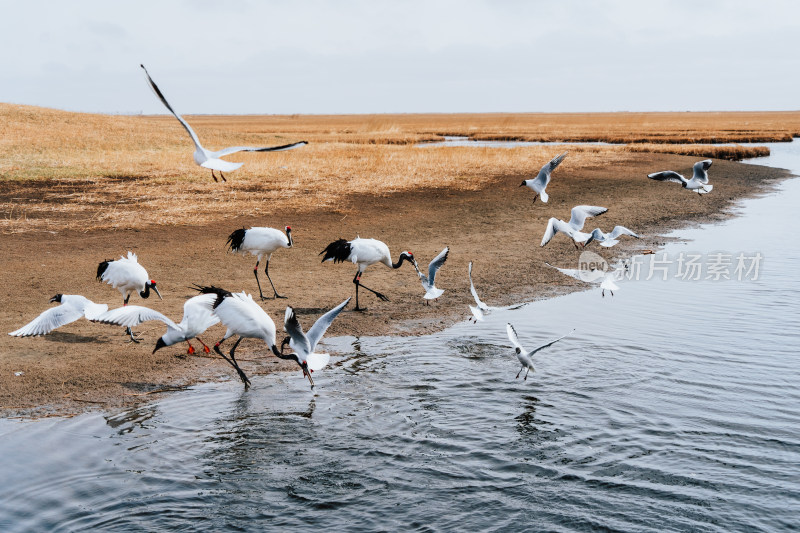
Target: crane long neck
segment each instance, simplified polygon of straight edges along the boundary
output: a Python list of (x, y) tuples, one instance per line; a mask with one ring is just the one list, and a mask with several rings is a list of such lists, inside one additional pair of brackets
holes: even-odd
[(140, 291), (140, 296), (144, 299), (145, 299), (149, 298), (150, 292), (150, 284), (146, 282), (144, 290)]
[(401, 254), (397, 263), (393, 263), (392, 266), (393, 269), (398, 269), (403, 263), (403, 262), (407, 260), (407, 256), (405, 254)]

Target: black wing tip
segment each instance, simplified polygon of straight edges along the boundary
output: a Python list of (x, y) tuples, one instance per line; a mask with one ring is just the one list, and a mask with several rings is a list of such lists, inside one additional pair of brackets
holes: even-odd
[(287, 322), (288, 322), (299, 325), (299, 321), (296, 315), (295, 311), (292, 306), (287, 306), (287, 307), (290, 311), (289, 318), (288, 316)]
[(229, 251), (236, 252), (240, 250), (247, 230), (243, 227), (232, 232), (229, 236), (226, 243), (229, 247)]
[(306, 141), (301, 141), (299, 142), (291, 143), (277, 146), (261, 148), (250, 151), (261, 152), (278, 151), (306, 145), (309, 143)]
[(331, 260), (335, 263), (343, 262), (348, 260), (351, 253), (351, 248), (350, 243), (346, 240), (341, 238), (329, 244), (319, 255), (324, 255), (322, 262)]

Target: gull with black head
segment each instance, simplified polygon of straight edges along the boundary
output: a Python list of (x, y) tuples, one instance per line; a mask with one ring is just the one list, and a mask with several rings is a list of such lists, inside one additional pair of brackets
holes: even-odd
[[(311, 390), (316, 386), (311, 375), (313, 371), (322, 369), (327, 365), (330, 359), (330, 355), (326, 353), (315, 353), (318, 343), (334, 320), (348, 304), (351, 298), (347, 299), (320, 317), (306, 334), (303, 330), (292, 307), (287, 307), (285, 314), (284, 329), (290, 335), (284, 339), (281, 346), (280, 354), (276, 354), (279, 358), (292, 360), (296, 361), (311, 384)], [(287, 354), (283, 354), (284, 347), (288, 344), (294, 352)]]

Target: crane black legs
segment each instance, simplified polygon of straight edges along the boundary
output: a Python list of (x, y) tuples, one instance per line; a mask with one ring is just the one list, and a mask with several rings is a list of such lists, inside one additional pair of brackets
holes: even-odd
[[(212, 177), (216, 183), (217, 182), (219, 181), (215, 175), (214, 172), (213, 168), (212, 171)], [(227, 182), (226, 178), (224, 176), (220, 170), (220, 177), (222, 178), (223, 182)]]
[(360, 283), (361, 273), (359, 270), (353, 280), (353, 282), (356, 286), (356, 305), (354, 309), (356, 311), (364, 311), (367, 309), (359, 307), (358, 299), (359, 287), (363, 288), (371, 292), (377, 296), (380, 300), (385, 301), (389, 301), (389, 298), (384, 295), (365, 286)]
[[(269, 263), (269, 259), (267, 259), (265, 266), (265, 273), (273, 289), (274, 293), (273, 299), (277, 299), (279, 298), (283, 299), (288, 298), (278, 294), (275, 288), (268, 271)], [(258, 286), (261, 299), (263, 300), (268, 299), (263, 296), (263, 293), (260, 286), (260, 282), (258, 278), (258, 267), (260, 262), (258, 260), (254, 269), (254, 273)]]
[(214, 349), (220, 356), (233, 366), (243, 383), (244, 383), (245, 389), (248, 389), (250, 385), (250, 381), (244, 372), (239, 366), (235, 359), (234, 353), (242, 339), (240, 336), (231, 349), (229, 356), (225, 356), (219, 347), (225, 339), (223, 339), (215, 344)]

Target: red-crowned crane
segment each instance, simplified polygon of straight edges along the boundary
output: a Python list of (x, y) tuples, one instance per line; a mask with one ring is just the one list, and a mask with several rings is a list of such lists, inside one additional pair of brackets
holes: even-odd
[(404, 261), (408, 261), (418, 270), (413, 254), (404, 250), (400, 255), (397, 263), (392, 263), (391, 256), (388, 246), (381, 241), (374, 239), (362, 239), (358, 237), (351, 241), (340, 239), (329, 244), (319, 255), (323, 255), (322, 262), (331, 261), (335, 263), (348, 261), (358, 265), (358, 269), (353, 281), (356, 286), (356, 311), (363, 311), (367, 309), (359, 307), (359, 286), (373, 293), (382, 301), (390, 301), (386, 296), (361, 284), (360, 279), (365, 269), (372, 264), (380, 263), (390, 268), (397, 269), (402, 265)]
[[(212, 294), (216, 297), (203, 303), (207, 306), (227, 329), (223, 338), (215, 344), (214, 351), (233, 366), (246, 388), (250, 387), (250, 381), (235, 359), (235, 351), (241, 341), (245, 338), (251, 338), (263, 340), (270, 348), (273, 353), (278, 356), (282, 355), (275, 344), (276, 336), (276, 328), (274, 322), (264, 310), (253, 300), (252, 296), (244, 292), (238, 293), (233, 293), (217, 287), (195, 286), (201, 294)], [(220, 350), (221, 344), (233, 335), (239, 336), (227, 356)]]
[(262, 259), (266, 255), (265, 273), (274, 291), (274, 298), (287, 298), (278, 294), (269, 274), (269, 265), (272, 253), (282, 248), (291, 248), (293, 244), (290, 226), (285, 226), (285, 233), (275, 228), (263, 227), (252, 227), (248, 229), (241, 228), (236, 230), (228, 237), (227, 244), (231, 252), (238, 253), (243, 255), (251, 254), (257, 257), (257, 262), (253, 270), (262, 300), (266, 299), (263, 295), (258, 277), (258, 268)]
[(154, 353), (161, 348), (185, 341), (189, 347), (187, 353), (191, 355), (196, 352), (189, 340), (195, 338), (202, 344), (206, 353), (210, 352), (209, 348), (198, 336), (215, 324), (219, 323), (219, 319), (212, 313), (211, 306), (216, 299), (216, 295), (206, 294), (195, 296), (187, 300), (184, 305), (184, 313), (181, 322), (177, 324), (160, 312), (145, 307), (132, 305), (119, 308), (106, 312), (92, 319), (97, 322), (128, 327), (133, 327), (147, 321), (157, 320), (163, 322), (167, 327), (166, 333), (159, 338), (152, 353)]
[[(123, 297), (123, 305), (127, 305), (132, 294), (137, 291), (143, 299), (149, 298), (151, 289), (155, 291), (159, 298), (163, 299), (156, 285), (156, 281), (149, 278), (147, 271), (139, 264), (137, 255), (129, 251), (127, 257), (121, 257), (117, 260), (106, 260), (98, 264), (97, 273), (97, 280), (104, 282), (119, 290)], [(139, 342), (128, 326), (125, 331), (131, 338), (131, 342)]]

